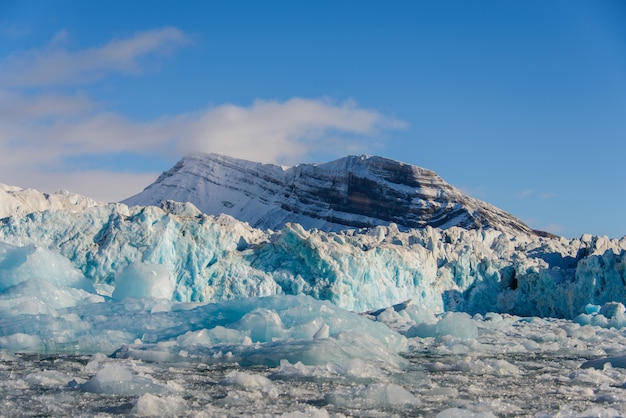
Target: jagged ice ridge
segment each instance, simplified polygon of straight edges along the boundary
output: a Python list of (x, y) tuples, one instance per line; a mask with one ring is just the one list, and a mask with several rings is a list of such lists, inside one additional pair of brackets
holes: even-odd
[[(306, 294), (349, 310), (364, 311), (392, 305), (408, 299), (425, 311), (505, 312), (521, 315), (552, 316), (571, 318), (584, 312), (585, 305), (626, 301), (626, 240), (584, 236), (579, 239), (552, 238), (533, 235), (511, 235), (493, 230), (468, 230), (455, 227), (443, 230), (428, 227), (420, 230), (399, 231), (395, 224), (360, 231), (350, 230), (337, 233), (307, 230), (296, 224), (289, 224), (279, 231), (266, 232), (253, 228), (226, 215), (216, 217), (205, 215), (190, 204), (167, 202), (161, 207), (129, 207), (120, 203), (87, 208), (80, 212), (46, 211), (2, 219), (0, 226), (0, 241), (25, 248), (5, 249), (8, 259), (14, 251), (25, 262), (42, 251), (58, 252), (105, 294), (119, 295), (164, 297), (183, 302), (207, 302), (282, 294)], [(137, 282), (127, 290), (120, 289), (126, 279)]]

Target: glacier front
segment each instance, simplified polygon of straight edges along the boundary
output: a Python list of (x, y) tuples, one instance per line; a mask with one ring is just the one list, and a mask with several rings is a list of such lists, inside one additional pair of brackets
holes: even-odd
[[(102, 294), (117, 299), (128, 297), (156, 297), (179, 302), (208, 302), (276, 295), (308, 295), (320, 300), (327, 300), (342, 308), (361, 312), (393, 305), (408, 300), (426, 312), (462, 311), (472, 313), (498, 312), (529, 316), (573, 318), (584, 313), (586, 304), (601, 305), (608, 302), (626, 302), (626, 241), (585, 235), (578, 239), (554, 238), (519, 234), (514, 236), (493, 230), (437, 229), (428, 227), (418, 230), (399, 231), (394, 225), (333, 233), (303, 229), (299, 224), (289, 224), (279, 231), (260, 231), (225, 215), (215, 217), (202, 214), (191, 204), (165, 202), (162, 207), (113, 204), (90, 207), (79, 212), (47, 211), (9, 217), (0, 221), (0, 241), (25, 248), (5, 251), (6, 259), (0, 266), (0, 273), (9, 286), (15, 284), (15, 268), (46, 272), (45, 261), (38, 261), (37, 255), (43, 248), (65, 259), (91, 284)], [(33, 267), (17, 266), (18, 260), (32, 261)], [(11, 256), (11, 251), (21, 251), (20, 256)]]
[(159, 206), (94, 205), (78, 210), (51, 210), (17, 214), (0, 220), (0, 399), (12, 415), (135, 416), (245, 416), (322, 417), (369, 416), (482, 417), (505, 416), (612, 417), (626, 415), (626, 364), (624, 355), (626, 316), (624, 288), (626, 241), (586, 235), (572, 239), (459, 228), (400, 230), (394, 225), (329, 233), (288, 224), (278, 231), (260, 231), (229, 216), (206, 216), (192, 205), (168, 201)]

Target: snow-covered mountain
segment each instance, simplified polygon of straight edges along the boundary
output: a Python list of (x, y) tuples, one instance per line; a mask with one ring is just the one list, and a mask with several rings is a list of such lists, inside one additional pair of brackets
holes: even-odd
[(389, 159), (375, 156), (350, 156), (323, 164), (301, 164), (289, 168), (276, 165), (256, 163), (214, 154), (197, 153), (184, 158), (140, 193), (123, 201), (127, 205), (157, 205), (166, 200), (194, 203), (203, 213), (215, 215), (222, 213), (228, 214), (257, 228), (279, 230), (289, 222), (298, 223), (306, 229), (314, 228), (326, 231), (337, 231), (349, 228), (364, 228), (395, 223), (402, 230), (429, 226), (444, 229), (457, 226), (467, 229), (487, 228), (515, 234), (546, 234), (532, 229), (513, 216), (489, 204), (466, 195), (429, 170)]
[[(584, 312), (588, 303), (626, 302), (626, 237), (621, 240), (587, 236), (576, 239), (554, 238), (520, 234), (514, 236), (491, 229), (468, 230), (456, 227), (443, 230), (429, 227), (403, 232), (393, 225), (357, 231), (347, 230), (337, 233), (303, 229), (299, 224), (287, 224), (281, 231), (265, 232), (225, 215), (214, 217), (203, 214), (190, 204), (166, 202), (161, 207), (114, 204), (92, 207), (79, 212), (47, 211), (0, 219), (0, 291), (28, 278), (42, 278), (64, 282), (75, 276), (86, 278), (103, 292), (114, 297), (143, 296), (161, 297), (184, 302), (211, 302), (271, 295), (302, 294), (329, 301), (345, 309), (364, 311), (392, 305), (410, 299), (423, 310), (429, 312), (457, 311), (482, 312), (496, 311), (526, 315), (573, 317)], [(69, 271), (62, 258), (69, 261), (80, 273)]]
[(25, 214), (47, 210), (64, 210), (70, 212), (75, 212), (86, 208), (104, 204), (86, 197), (63, 190), (57, 192), (52, 194), (45, 193), (32, 189), (24, 189), (19, 187), (0, 184), (0, 218)]

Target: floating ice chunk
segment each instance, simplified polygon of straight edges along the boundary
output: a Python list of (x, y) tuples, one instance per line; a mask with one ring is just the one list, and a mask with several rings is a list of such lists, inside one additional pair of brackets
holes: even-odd
[[(342, 363), (354, 358), (376, 361), (398, 367), (407, 361), (397, 354), (408, 349), (407, 339), (383, 324), (372, 321), (362, 316), (306, 296), (277, 296), (264, 298), (252, 298), (204, 305), (182, 304), (172, 305), (172, 310), (152, 312), (157, 300), (152, 298), (107, 299), (100, 303), (84, 303), (69, 307), (59, 313), (51, 312), (38, 315), (36, 322), (31, 315), (19, 314), (6, 318), (0, 317), (0, 348), (13, 351), (68, 352), (74, 353), (115, 352), (117, 356), (143, 359), (149, 361), (205, 361), (213, 364), (218, 362), (278, 366), (282, 359), (311, 365), (332, 362)], [(318, 338), (313, 338), (319, 330)]]
[(338, 374), (355, 378), (381, 378), (384, 374), (383, 369), (380, 368), (380, 364), (377, 366), (369, 362), (357, 358), (355, 359), (349, 360), (335, 367), (330, 368)]
[(410, 338), (415, 337), (425, 338), (432, 337), (451, 336), (463, 339), (476, 339), (478, 335), (478, 327), (476, 321), (471, 318), (468, 314), (460, 312), (447, 312), (435, 323), (422, 323), (414, 325), (406, 332), (406, 336)]
[(367, 312), (364, 313), (371, 316), (377, 317), (383, 313), (383, 312), (388, 311), (400, 312), (405, 310), (412, 304), (412, 300), (410, 299), (403, 302), (393, 305), (392, 306), (388, 308), (384, 308), (376, 310), (372, 310)]
[(248, 344), (249, 339), (248, 332), (222, 327), (224, 326), (217, 326), (214, 328), (201, 330), (193, 332), (190, 331), (178, 337), (177, 340), (178, 344), (183, 347), (200, 346), (211, 346), (221, 344)]
[(131, 298), (140, 298), (145, 297), (171, 299), (175, 286), (175, 280), (166, 266), (158, 264), (146, 263), (138, 263), (129, 264), (115, 279), (115, 288), (111, 297), (116, 299)]
[(105, 394), (111, 394), (133, 396), (149, 393), (157, 394), (166, 392), (165, 388), (149, 379), (135, 376), (125, 367), (117, 364), (107, 364), (89, 380), (79, 386), (82, 391)]
[(133, 407), (131, 411), (134, 415), (143, 416), (163, 417), (166, 416), (184, 416), (187, 409), (185, 400), (181, 397), (176, 395), (167, 395), (162, 397), (149, 393), (145, 393), (137, 398), (134, 402)]
[(599, 314), (592, 316), (592, 317), (590, 321), (591, 325), (597, 326), (605, 328), (608, 328), (610, 325), (609, 319), (604, 316), (605, 315)]
[(470, 372), (474, 363), (470, 357), (467, 357), (457, 362), (447, 363), (437, 362), (429, 363), (425, 363), (424, 366), (428, 371), (433, 372), (446, 372), (453, 371)]
[(43, 349), (43, 345), (42, 340), (38, 336), (22, 333), (15, 333), (4, 336), (0, 336), (0, 349), (15, 352), (20, 352), (24, 351), (31, 352), (36, 352)]
[(309, 377), (335, 379), (338, 377), (342, 377), (354, 379), (369, 379), (380, 380), (386, 376), (385, 370), (380, 363), (375, 363), (362, 360), (357, 358), (341, 363), (330, 362), (325, 364), (309, 366), (299, 362), (292, 364), (286, 360), (281, 361), (279, 370), (270, 376), (272, 379), (277, 378), (281, 380), (307, 378)]
[(584, 362), (581, 366), (582, 369), (591, 368), (601, 370), (608, 365), (617, 368), (626, 368), (626, 354), (621, 356), (617, 356), (607, 357), (591, 360)]
[(592, 315), (592, 314), (596, 314), (600, 312), (601, 306), (599, 305), (595, 305), (590, 303), (585, 306), (585, 314)]
[[(288, 412), (280, 415), (277, 417), (284, 418), (329, 418), (330, 416), (328, 412), (324, 409), (319, 409), (309, 406), (302, 411), (298, 411)], [(335, 414), (332, 416), (336, 418), (344, 417), (343, 415)]]
[(601, 314), (608, 318), (614, 317), (618, 315), (623, 315), (626, 309), (622, 303), (616, 302), (608, 302), (603, 304), (600, 310)]
[(232, 371), (225, 376), (219, 383), (226, 386), (238, 386), (251, 391), (259, 391), (272, 398), (277, 398), (279, 395), (278, 391), (272, 381), (265, 377), (260, 375), (236, 371)]
[(611, 408), (593, 407), (593, 408), (580, 412), (573, 412), (570, 414), (563, 414), (559, 413), (558, 417), (585, 418), (612, 418), (621, 417), (625, 414), (615, 409)]
[(250, 336), (253, 342), (260, 342), (271, 341), (276, 338), (283, 338), (285, 334), (281, 318), (276, 311), (260, 308), (247, 313), (241, 318), (236, 326), (239, 329), (250, 331)]
[(603, 304), (598, 314), (591, 319), (591, 324), (598, 325), (605, 327), (620, 328), (626, 327), (626, 309), (622, 303), (618, 302), (608, 302)]
[(0, 291), (30, 279), (41, 279), (47, 281), (56, 286), (81, 289), (92, 293), (96, 292), (91, 282), (85, 279), (82, 273), (74, 267), (68, 259), (51, 251), (32, 245), (18, 247), (0, 242)]
[(581, 325), (575, 322), (569, 322), (560, 326), (566, 333), (567, 337), (574, 338), (585, 341), (586, 340), (590, 340), (596, 337), (596, 331), (594, 327), (587, 325)]
[(328, 326), (329, 325), (323, 324), (317, 332), (313, 335), (313, 339), (320, 339), (329, 338), (330, 330)]
[(0, 361), (5, 362), (13, 362), (18, 361), (18, 357), (17, 357), (14, 355), (5, 351), (0, 350)]
[(573, 318), (573, 322), (578, 324), (582, 326), (587, 325), (591, 325), (592, 320), (593, 316), (592, 314), (584, 313)]
[(487, 360), (483, 362), (476, 362), (480, 364), (479, 369), (481, 373), (486, 374), (490, 374), (504, 376), (511, 376), (523, 374), (519, 368), (505, 360), (499, 359), (494, 359), (492, 360)]
[(418, 399), (411, 393), (402, 387), (391, 383), (377, 383), (369, 385), (360, 385), (352, 387), (343, 387), (335, 390), (325, 395), (325, 401), (339, 407), (350, 408), (366, 408), (370, 409), (379, 408), (395, 408), (408, 407), (419, 403)]
[[(263, 298), (254, 298), (203, 305), (190, 310), (148, 315), (136, 313), (133, 319), (119, 320), (127, 333), (135, 333), (141, 341), (124, 345), (115, 355), (123, 358), (127, 357), (155, 361), (201, 361), (213, 364), (219, 362), (257, 365), (278, 366), (283, 358), (293, 363), (300, 361), (305, 364), (314, 365), (336, 362), (341, 363), (354, 358), (377, 361), (398, 366), (407, 362), (397, 354), (408, 349), (407, 339), (383, 324), (369, 320), (362, 316), (305, 296), (275, 296)], [(328, 328), (328, 337), (313, 339), (315, 333), (325, 324)], [(180, 354), (183, 350), (186, 354), (183, 359)]]
[(490, 412), (475, 412), (470, 410), (458, 408), (451, 408), (444, 410), (437, 414), (436, 418), (496, 418), (496, 415)]
[(44, 370), (32, 373), (25, 377), (25, 381), (33, 385), (38, 385), (48, 387), (52, 387), (59, 388), (65, 386), (69, 380), (68, 375), (60, 371), (54, 370)]
[(499, 323), (503, 321), (504, 319), (502, 315), (498, 313), (493, 312), (489, 312), (484, 315), (484, 320), (486, 321), (490, 321), (493, 323)]
[(478, 330), (476, 322), (470, 318), (468, 314), (460, 312), (451, 312), (445, 314), (443, 318), (439, 320), (436, 326), (436, 331), (438, 336), (449, 335), (459, 338), (470, 339), (475, 339), (478, 335)]
[(41, 314), (57, 316), (56, 310), (76, 306), (77, 304), (90, 303), (98, 303), (104, 301), (103, 297), (80, 289), (65, 287), (59, 287), (44, 279), (31, 279), (20, 282), (16, 285), (6, 289), (0, 293), (0, 318), (12, 317), (17, 315), (28, 314), (36, 315)]
[(417, 337), (422, 338), (428, 338), (437, 336), (436, 323), (420, 323), (413, 325), (410, 329), (405, 332), (405, 336), (409, 338), (413, 338)]
[[(406, 364), (406, 360), (401, 357), (390, 346), (368, 334), (352, 333), (346, 331), (325, 339), (280, 339), (276, 341), (252, 344), (245, 342), (241, 344), (206, 346), (184, 346), (169, 343), (151, 344), (129, 344), (116, 351), (115, 356), (119, 358), (130, 358), (148, 361), (173, 362), (193, 360), (209, 364), (222, 363), (237, 363), (243, 366), (262, 365), (272, 367), (278, 366), (283, 359), (293, 363), (301, 362), (308, 365), (318, 365), (330, 362), (342, 363), (355, 358), (374, 361), (398, 368)], [(183, 359), (180, 354), (183, 350), (186, 354)]]

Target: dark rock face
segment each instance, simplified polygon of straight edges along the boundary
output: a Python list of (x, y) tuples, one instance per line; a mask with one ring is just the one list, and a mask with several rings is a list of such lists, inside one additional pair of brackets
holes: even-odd
[(443, 229), (456, 226), (468, 229), (491, 228), (511, 233), (538, 234), (516, 218), (486, 203), (468, 196), (447, 183), (432, 171), (381, 157), (351, 156), (324, 164), (303, 164), (288, 168), (251, 162), (213, 154), (194, 154), (180, 160), (172, 169), (164, 173), (142, 192), (122, 202), (131, 205), (158, 205), (162, 200), (190, 201), (206, 214), (225, 213), (259, 228), (278, 229), (288, 222), (299, 222), (303, 227), (334, 231), (350, 228), (361, 228), (396, 223), (400, 229), (421, 228), (429, 226)]

